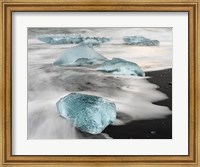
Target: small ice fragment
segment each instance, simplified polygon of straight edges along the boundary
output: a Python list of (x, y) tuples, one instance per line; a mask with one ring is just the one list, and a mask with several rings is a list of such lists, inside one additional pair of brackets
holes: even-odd
[(149, 133), (153, 134), (156, 134), (156, 131), (152, 131)]

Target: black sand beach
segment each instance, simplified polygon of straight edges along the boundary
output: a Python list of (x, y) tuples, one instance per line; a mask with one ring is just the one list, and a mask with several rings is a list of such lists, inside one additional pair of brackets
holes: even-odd
[[(172, 115), (170, 115), (163, 119), (143, 120), (137, 121), (133, 121), (128, 124), (121, 126), (108, 126), (103, 132), (107, 133), (111, 137), (115, 139), (172, 139)], [(162, 92), (168, 96), (168, 99), (154, 103), (154, 104), (163, 106), (167, 106), (171, 111), (172, 109), (172, 69), (166, 69), (166, 70), (147, 72), (146, 71), (146, 76), (151, 77), (147, 79), (149, 80), (148, 81), (159, 86), (158, 90)]]

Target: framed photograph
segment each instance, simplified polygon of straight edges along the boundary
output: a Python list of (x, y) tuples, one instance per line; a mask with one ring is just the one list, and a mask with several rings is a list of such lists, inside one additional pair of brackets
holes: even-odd
[(199, 47), (199, 1), (193, 0), (162, 2), (152, 0), (139, 2), (133, 0), (123, 1), (102, 1), (97, 3), (93, 1), (65, 0), (58, 1), (54, 0), (38, 1), (9, 0), (1, 2), (1, 69), (1, 116), (2, 120), (1, 129), (1, 156), (0, 161), (2, 166), (93, 166), (97, 165), (104, 166), (124, 165), (129, 166), (200, 166), (198, 158), (200, 141), (199, 136)]

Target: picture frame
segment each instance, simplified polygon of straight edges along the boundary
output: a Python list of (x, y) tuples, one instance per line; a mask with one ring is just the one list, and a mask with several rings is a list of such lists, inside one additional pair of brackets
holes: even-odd
[[(199, 82), (200, 78), (199, 73), (200, 69), (199, 68), (200, 57), (199, 53), (200, 25), (199, 15), (200, 13), (198, 0), (188, 0), (180, 1), (172, 0), (168, 2), (164, 0), (162, 1), (149, 0), (137, 1), (132, 0), (118, 1), (111, 0), (109, 1), (104, 0), (96, 2), (89, 0), (82, 0), (84, 1), (76, 0), (71, 1), (69, 0), (46, 0), (42, 2), (38, 0), (33, 1), (33, 0), (28, 1), (22, 0), (5, 0), (0, 3), (1, 13), (0, 21), (1, 29), (0, 35), (1, 41), (1, 47), (0, 52), (1, 58), (0, 62), (1, 70), (1, 75), (0, 79), (1, 87), (1, 111), (0, 139), (1, 154), (0, 161), (2, 166), (74, 166), (94, 166), (98, 165), (107, 166), (123, 166), (121, 165), (130, 166), (192, 166), (200, 166), (199, 157), (200, 149), (199, 116), (199, 89), (200, 85)], [(71, 156), (61, 155), (57, 156), (53, 155), (12, 155), (12, 85), (12, 17), (12, 12), (67, 12), (65, 11), (75, 12), (79, 11), (84, 12), (129, 12), (188, 12), (189, 22), (188, 21), (189, 37), (188, 45), (189, 43), (189, 71), (188, 69), (189, 77), (189, 99), (188, 134), (189, 138), (188, 149), (189, 155), (108, 155), (75, 155)]]

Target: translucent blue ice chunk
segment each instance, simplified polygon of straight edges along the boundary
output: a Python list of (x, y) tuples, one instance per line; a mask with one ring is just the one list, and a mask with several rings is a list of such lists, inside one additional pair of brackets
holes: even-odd
[(116, 119), (116, 107), (114, 103), (104, 98), (90, 95), (78, 93), (72, 93), (62, 98), (56, 103), (59, 114), (63, 117), (68, 119), (72, 122), (75, 127), (84, 132), (85, 132), (93, 134), (97, 134), (101, 133), (104, 129)]
[(91, 47), (96, 46), (100, 46), (101, 43), (102, 42), (94, 39), (87, 39), (80, 43), (81, 46), (87, 46)]
[(115, 74), (122, 75), (128, 75), (141, 76), (145, 76), (145, 74), (141, 68), (135, 63), (121, 59), (122, 58), (114, 58), (111, 60), (106, 61), (97, 68), (98, 71), (101, 71)]
[(92, 48), (85, 46), (77, 46), (65, 50), (63, 54), (61, 54), (53, 64), (56, 65), (62, 66), (65, 65), (71, 65), (78, 66), (92, 64), (97, 64), (102, 63), (102, 61), (108, 60), (105, 57), (98, 53)]
[(46, 35), (38, 37), (39, 40), (52, 45), (65, 44), (77, 44), (83, 41), (83, 37), (81, 35), (73, 34), (69, 34), (67, 35)]
[(82, 40), (84, 41), (79, 44), (82, 45), (91, 47), (95, 46), (99, 46), (103, 43), (108, 42), (112, 39), (109, 38), (101, 37), (86, 37)]
[(93, 63), (94, 62), (87, 58), (80, 58), (76, 60), (75, 63), (76, 64), (81, 66), (84, 65), (89, 64), (87, 65), (92, 65)]
[(103, 43), (110, 41), (110, 38), (100, 37), (84, 37), (78, 34), (53, 34), (49, 35), (43, 35), (37, 38), (39, 39), (39, 40), (44, 42), (48, 44), (54, 45), (63, 44), (77, 44), (89, 46), (98, 46)]
[(124, 42), (129, 45), (144, 46), (155, 46), (159, 45), (159, 41), (157, 40), (153, 40), (146, 38), (142, 36), (127, 36), (123, 38)]

